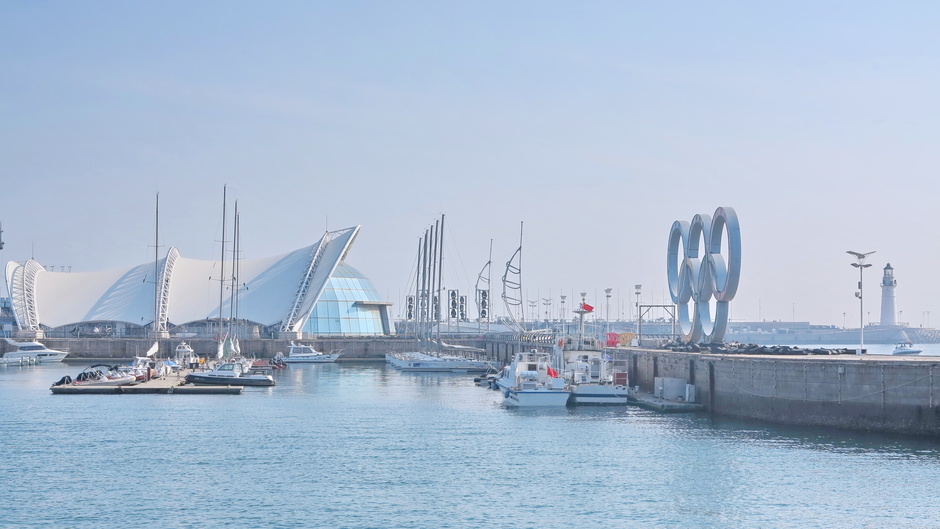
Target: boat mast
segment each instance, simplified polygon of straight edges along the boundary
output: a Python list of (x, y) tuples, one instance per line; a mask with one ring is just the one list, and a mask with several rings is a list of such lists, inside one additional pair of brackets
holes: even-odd
[(423, 243), (423, 253), (421, 275), (421, 294), (422, 298), (421, 321), (421, 340), (425, 342), (427, 332), (426, 327), (429, 327), (430, 315), (430, 307), (431, 301), (428, 286), (428, 262), (429, 230), (426, 230)]
[(417, 347), (419, 328), (418, 326), (421, 319), (422, 303), (420, 295), (421, 291), (421, 284), (420, 280), (421, 276), (422, 258), (422, 241), (419, 237), (417, 253), (417, 266), (415, 270), (415, 304), (413, 316), (414, 316), (414, 327), (416, 346)]
[[(438, 244), (439, 232), (439, 221), (435, 221), (435, 225), (432, 228), (431, 244), (430, 279), (429, 288), (431, 292), (432, 309), (431, 310), (431, 325), (429, 328), (429, 338), (434, 343), (434, 336), (440, 325), (439, 317), (440, 309), (440, 302), (439, 293), (437, 290), (437, 276), (438, 272), (437, 265), (437, 259), (439, 248)], [(438, 350), (438, 344), (435, 344), (434, 351)]]
[(237, 302), (236, 287), (237, 246), (238, 242), (238, 220), (237, 199), (234, 203), (233, 222), (233, 245), (232, 252), (233, 256), (232, 263), (232, 274), (230, 278), (230, 314), (227, 334), (232, 335), (236, 314), (236, 306)]
[(155, 216), (155, 240), (154, 247), (155, 251), (154, 268), (154, 316), (152, 326), (152, 334), (155, 339), (160, 336), (159, 311), (160, 300), (159, 297), (159, 275), (158, 271), (159, 253), (159, 191), (156, 195)]
[(487, 265), (488, 269), (487, 284), (487, 306), (486, 329), (488, 333), (490, 329), (490, 312), (492, 309), (492, 297), (491, 299), (492, 292), (490, 291), (492, 283), (491, 284), (492, 272), (492, 259), (493, 239), (491, 238), (490, 244), (489, 259)]
[(219, 347), (222, 348), (223, 332), (223, 307), (224, 293), (225, 277), (224, 268), (225, 242), (226, 210), (226, 204), (227, 184), (223, 188), (222, 230), (220, 270), (220, 293), (219, 316), (219, 326), (218, 335)]
[[(519, 286), (520, 304), (522, 301), (522, 291), (521, 287), (522, 283), (521, 275), (522, 265), (522, 253), (523, 231), (523, 223), (521, 220), (520, 225), (520, 238), (518, 266), (518, 280)], [(523, 304), (521, 312), (521, 319), (523, 330), (525, 330), (525, 308)]]
[[(438, 296), (438, 306), (440, 307), (442, 303), (442, 298), (443, 290), (442, 286), (443, 266), (443, 242), (444, 220), (444, 214), (441, 214), (440, 229), (438, 234), (439, 238), (439, 259), (437, 292)], [(440, 351), (442, 343), (441, 340), (441, 322), (437, 321), (437, 341), (438, 351)]]

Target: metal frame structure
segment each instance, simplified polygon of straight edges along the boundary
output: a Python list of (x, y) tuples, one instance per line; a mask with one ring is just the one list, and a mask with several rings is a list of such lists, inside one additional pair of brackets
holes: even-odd
[(13, 301), (14, 315), (18, 328), (24, 331), (37, 331), (41, 330), (36, 301), (36, 294), (35, 285), (37, 274), (45, 269), (35, 259), (29, 259), (21, 268), (14, 262), (8, 263), (8, 271), (12, 268), (12, 275), (11, 284), (8, 285), (10, 294)]

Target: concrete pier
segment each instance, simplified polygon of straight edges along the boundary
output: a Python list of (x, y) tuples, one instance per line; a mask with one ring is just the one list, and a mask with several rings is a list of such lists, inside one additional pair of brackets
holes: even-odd
[(652, 392), (655, 377), (681, 378), (695, 386), (696, 400), (712, 413), (788, 424), (833, 426), (858, 430), (907, 433), (940, 436), (940, 357), (896, 357), (884, 355), (783, 356), (686, 353), (656, 350), (628, 349), (620, 354), (627, 354), (631, 385), (640, 386), (641, 391)]

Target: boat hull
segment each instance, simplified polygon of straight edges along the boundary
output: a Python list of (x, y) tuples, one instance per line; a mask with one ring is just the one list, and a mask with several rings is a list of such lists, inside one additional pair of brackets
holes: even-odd
[(438, 364), (431, 362), (412, 362), (398, 368), (403, 372), (415, 372), (474, 373), (485, 373), (491, 368), (488, 366), (463, 366), (459, 364), (452, 364), (445, 362)]
[(504, 399), (503, 404), (510, 407), (562, 407), (566, 406), (571, 395), (569, 391), (565, 390), (517, 390), (509, 389), (504, 392)]
[(627, 404), (629, 401), (629, 388), (625, 386), (605, 384), (579, 384), (571, 387), (571, 403), (577, 405), (593, 404), (596, 405), (612, 405)]
[(49, 351), (50, 352), (30, 353), (21, 353), (13, 352), (5, 354), (2, 358), (9, 363), (16, 363), (21, 361), (20, 358), (31, 359), (35, 362), (40, 363), (47, 363), (60, 362), (69, 354), (65, 352)]
[(332, 363), (336, 361), (339, 356), (338, 354), (330, 354), (328, 355), (321, 355), (318, 357), (293, 357), (287, 356), (282, 359), (286, 363)]
[(82, 387), (87, 386), (117, 386), (132, 385), (137, 383), (136, 377), (131, 376), (125, 376), (121, 377), (117, 377), (111, 378), (111, 377), (94, 380), (75, 381), (69, 385)]
[(234, 376), (230, 377), (214, 376), (209, 376), (196, 373), (191, 373), (186, 376), (185, 381), (195, 385), (221, 385), (244, 386), (271, 386), (275, 385), (274, 377), (253, 375), (247, 376)]

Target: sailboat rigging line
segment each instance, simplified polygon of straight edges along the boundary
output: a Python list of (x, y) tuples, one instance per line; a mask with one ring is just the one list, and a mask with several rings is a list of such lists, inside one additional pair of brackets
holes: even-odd
[(238, 203), (236, 199), (234, 203), (233, 224), (232, 268), (232, 273), (229, 277), (230, 287), (230, 308), (227, 334), (230, 334), (232, 329), (232, 321), (234, 317), (235, 304), (234, 300), (235, 278), (234, 270), (235, 266), (236, 238), (237, 224), (238, 212), (237, 207)]
[[(486, 315), (487, 331), (489, 330), (489, 296), (491, 273), (493, 239), (490, 240), (490, 248), (489, 259), (483, 267), (478, 275), (475, 287), (475, 300), (477, 309), (478, 321), (478, 328), (482, 330), (482, 326), (483, 320), (481, 308), (481, 290), (487, 290), (487, 311)], [(485, 286), (485, 289), (480, 289), (481, 283)], [(484, 272), (488, 275), (484, 277)]]
[[(451, 244), (447, 249), (447, 253), (451, 254), (450, 258), (451, 262), (448, 264), (453, 272), (453, 277), (459, 279), (462, 284), (470, 284), (470, 276), (467, 271), (467, 268), (462, 258), (457, 244)], [(449, 240), (455, 241), (456, 239), (452, 230), (449, 230), (445, 233), (448, 233)]]

